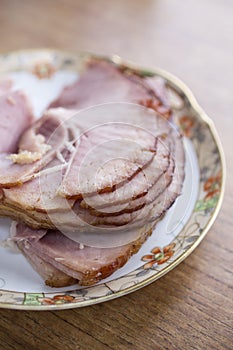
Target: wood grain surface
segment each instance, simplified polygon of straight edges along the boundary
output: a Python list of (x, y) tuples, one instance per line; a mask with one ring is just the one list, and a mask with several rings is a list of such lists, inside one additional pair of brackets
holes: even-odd
[(104, 349), (229, 349), (233, 348), (232, 314), (233, 306), (232, 250), (233, 206), (233, 163), (232, 159), (233, 147), (233, 2), (229, 0), (119, 0), (115, 1), (101, 0), (78, 1), (14, 0), (0, 0), (0, 52), (35, 47), (53, 47), (70, 50), (76, 52), (85, 50), (105, 54), (117, 53), (123, 57), (149, 67), (159, 66), (178, 76), (191, 88), (200, 103), (216, 124), (225, 151), (228, 170), (228, 178), (225, 197), (222, 209), (214, 225), (205, 239), (190, 257), (164, 277), (152, 284), (132, 294), (106, 303), (80, 309), (52, 312), (35, 312), (0, 310), (0, 350), (29, 349)]

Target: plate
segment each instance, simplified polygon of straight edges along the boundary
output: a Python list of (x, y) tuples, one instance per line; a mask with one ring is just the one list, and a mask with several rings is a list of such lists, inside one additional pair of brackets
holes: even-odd
[[(40, 310), (66, 309), (87, 306), (123, 296), (153, 282), (167, 273), (184, 260), (198, 245), (205, 236), (216, 218), (222, 202), (225, 182), (225, 166), (222, 148), (212, 121), (201, 108), (190, 91), (179, 79), (160, 69), (146, 69), (124, 61), (119, 56), (101, 57), (110, 61), (142, 76), (161, 77), (166, 81), (170, 103), (174, 113), (174, 119), (179, 129), (184, 136), (184, 140), (186, 155), (186, 174), (183, 192), (161, 222), (156, 227), (152, 235), (141, 248), (138, 253), (133, 256), (126, 265), (117, 271), (110, 277), (91, 287), (82, 287), (76, 286), (54, 289), (45, 286), (43, 281), (27, 262), (21, 254), (15, 254), (5, 247), (0, 247), (0, 307), (9, 309)], [(14, 83), (14, 89), (23, 88), (30, 96), (36, 116), (40, 115), (48, 103), (56, 97), (65, 85), (69, 84), (77, 78), (87, 59), (94, 55), (88, 53), (74, 54), (55, 50), (25, 50), (0, 55), (0, 76), (10, 75)], [(0, 222), (0, 240), (6, 238), (9, 230), (10, 220), (1, 217)]]

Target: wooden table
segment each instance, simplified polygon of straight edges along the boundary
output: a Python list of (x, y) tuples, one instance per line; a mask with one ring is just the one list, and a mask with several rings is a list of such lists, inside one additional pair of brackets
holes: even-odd
[(0, 51), (37, 47), (53, 47), (75, 51), (85, 50), (108, 54), (115, 53), (149, 67), (159, 66), (173, 73), (185, 81), (193, 91), (202, 106), (214, 121), (221, 137), (228, 164), (228, 179), (224, 204), (216, 222), (205, 239), (192, 255), (166, 276), (145, 288), (127, 296), (106, 303), (80, 309), (55, 312), (29, 312), (0, 310), (0, 349), (11, 349), (149, 349), (232, 349), (233, 338), (232, 323), (233, 298), (232, 291), (232, 271), (233, 183), (232, 179), (233, 167), (232, 157), (233, 137), (232, 133), (233, 121), (233, 2), (229, 0), (180, 1), (176, 0), (126, 0), (110, 1), (106, 0), (70, 1), (61, 0), (55, 1), (44, 0), (36, 1), (0, 0)]

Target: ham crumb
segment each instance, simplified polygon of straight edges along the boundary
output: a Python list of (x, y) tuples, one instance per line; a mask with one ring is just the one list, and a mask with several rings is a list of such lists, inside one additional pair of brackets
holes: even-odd
[(32, 163), (41, 159), (42, 155), (42, 154), (38, 152), (22, 151), (17, 154), (12, 154), (8, 156), (7, 155), (7, 159), (10, 159), (14, 162), (12, 163), (23, 164), (28, 164)]
[(41, 143), (39, 151), (34, 151), (34, 152), (26, 150), (19, 150), (19, 153), (15, 154), (10, 154), (12, 155), (7, 156), (7, 159), (10, 159), (14, 162), (12, 163), (23, 164), (30, 164), (35, 162), (41, 159), (44, 154), (51, 149), (51, 146), (47, 144), (44, 143), (44, 144)]

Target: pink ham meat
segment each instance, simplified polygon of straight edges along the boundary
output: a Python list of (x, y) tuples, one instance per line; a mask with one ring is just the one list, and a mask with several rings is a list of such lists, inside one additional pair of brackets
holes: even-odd
[[(62, 168), (57, 168), (57, 165), (63, 166), (58, 159), (52, 161), (31, 180), (26, 182), (23, 186), (16, 186), (9, 189), (3, 189), (4, 196), (3, 201), (4, 205), (14, 207), (15, 209), (27, 211), (49, 212), (57, 212), (69, 210), (73, 204), (72, 200), (68, 201), (60, 196), (57, 195), (57, 190), (62, 179)], [(141, 197), (143, 191), (147, 192), (149, 187), (164, 173), (168, 165), (169, 150), (166, 144), (167, 141), (164, 139), (159, 141), (159, 144), (156, 148), (156, 158), (154, 152), (153, 161), (142, 171), (135, 175), (138, 179), (141, 172), (143, 177), (146, 176), (146, 180), (139, 186), (140, 181), (129, 181), (122, 187), (126, 188), (122, 191), (120, 186), (118, 195), (121, 193), (121, 202), (126, 199), (130, 200), (131, 192), (126, 193), (127, 189), (131, 188), (131, 182), (135, 188), (134, 193), (135, 197)], [(144, 135), (140, 133), (145, 132), (139, 128), (139, 134), (137, 132), (136, 137), (141, 136), (143, 140)], [(129, 134), (132, 128), (128, 129), (126, 127), (126, 136), (129, 137)], [(120, 126), (121, 135), (126, 125)], [(132, 203), (132, 210), (134, 210), (134, 203)], [(117, 129), (121, 124), (116, 124)], [(31, 140), (27, 136), (26, 141)], [(145, 147), (146, 143), (141, 144)], [(111, 125), (109, 129), (113, 129)], [(144, 138), (148, 136), (146, 133)], [(30, 212), (26, 213), (30, 216)], [(152, 136), (152, 141), (155, 139)], [(90, 139), (94, 139), (91, 136)], [(40, 216), (38, 220), (40, 221)]]
[(6, 82), (3, 87), (0, 84), (0, 126), (1, 134), (0, 153), (7, 153), (16, 152), (20, 136), (32, 123), (34, 119), (31, 107), (27, 98), (22, 92), (18, 91), (11, 91), (9, 86)]
[(44, 280), (46, 285), (50, 286), (51, 287), (57, 288), (65, 286), (69, 286), (74, 284), (78, 282), (77, 280), (72, 277), (71, 277), (55, 267), (49, 263), (40, 258), (37, 254), (33, 253), (30, 249), (29, 250), (25, 244), (25, 241), (20, 241), (17, 243), (19, 248), (22, 252), (28, 261), (34, 269)]
[(78, 226), (80, 230), (86, 229), (89, 230), (94, 227), (105, 227), (110, 229), (116, 227), (126, 230), (133, 227), (142, 227), (151, 217), (156, 220), (167, 211), (181, 192), (184, 178), (184, 166), (185, 158), (183, 144), (181, 136), (174, 130), (171, 136), (174, 143), (174, 147), (171, 156), (171, 161), (167, 173), (157, 182), (151, 188), (145, 198), (144, 206), (141, 208), (134, 207), (134, 210), (127, 212), (127, 210), (113, 214), (109, 213), (100, 216), (88, 210), (81, 208), (79, 202), (73, 207), (74, 212), (60, 213), (59, 214), (53, 213), (50, 217), (55, 225), (61, 229), (67, 230), (71, 230)]
[[(13, 120), (6, 117), (0, 131), (5, 143), (0, 155), (0, 215), (7, 216), (19, 221), (14, 239), (25, 256), (35, 269), (44, 279), (46, 284), (55, 287), (67, 286), (77, 282), (81, 285), (91, 285), (109, 276), (126, 263), (130, 256), (138, 251), (155, 226), (174, 202), (181, 192), (184, 178), (184, 149), (181, 137), (169, 120), (171, 113), (168, 105), (164, 81), (142, 77), (126, 67), (120, 67), (103, 60), (92, 60), (87, 65), (79, 80), (71, 86), (66, 88), (52, 106), (59, 107), (48, 110), (41, 119), (32, 126), (21, 130), (14, 138), (18, 137), (17, 144), (11, 143), (11, 137), (7, 138), (3, 127), (9, 119), (14, 126)], [(10, 85), (0, 85), (0, 113), (12, 110), (12, 117), (21, 113), (30, 124), (30, 109), (23, 94), (17, 92), (13, 100)], [(18, 149), (18, 153), (6, 158), (6, 156)], [(21, 125), (23, 120), (18, 117)]]
[[(31, 226), (44, 227), (48, 228), (53, 227), (68, 231), (83, 230), (92, 231), (90, 230), (97, 231), (97, 227), (104, 227), (110, 230), (117, 228), (125, 230), (131, 229), (132, 227), (136, 228), (143, 227), (145, 223), (152, 220), (152, 222), (156, 220), (164, 214), (173, 203), (181, 191), (184, 177), (184, 153), (182, 141), (178, 133), (174, 132), (172, 137), (174, 138), (174, 150), (172, 151), (171, 160), (168, 170), (165, 175), (160, 178), (151, 188), (146, 196), (143, 208), (134, 207), (134, 210), (127, 212), (127, 210), (123, 210), (123, 212), (112, 214), (106, 214), (101, 217), (91, 212), (80, 207), (79, 203), (76, 203), (73, 211), (50, 212), (48, 219), (45, 214), (39, 213), (34, 215), (33, 219), (39, 221), (36, 226), (34, 221)], [(135, 200), (136, 202), (144, 197)]]
[(127, 203), (122, 203), (121, 205), (117, 204), (100, 209), (88, 208), (91, 215), (99, 217), (114, 217), (112, 216), (118, 217), (123, 214), (127, 213), (131, 213), (139, 210), (143, 208), (144, 206), (149, 204), (155, 200), (158, 196), (164, 192), (166, 187), (171, 183), (173, 174), (174, 163), (171, 158), (169, 166), (166, 172), (159, 176), (159, 177), (152, 186), (148, 189), (146, 194), (141, 196), (138, 198), (134, 198), (130, 199)]
[(27, 182), (22, 186), (15, 186), (11, 188), (7, 189), (2, 189), (3, 193), (3, 201), (5, 205), (12, 206), (16, 208), (22, 208), (26, 211), (35, 211), (47, 213), (50, 212), (57, 212), (61, 211), (70, 210), (74, 202), (73, 200), (68, 200), (62, 197), (57, 195), (57, 190), (61, 182), (63, 165), (56, 159), (51, 162), (36, 176), (31, 180)]
[[(96, 226), (101, 226), (118, 227), (131, 223), (138, 214), (142, 217), (149, 204), (155, 200), (171, 181), (173, 175), (172, 154), (169, 144), (174, 145), (178, 142), (182, 143), (179, 136), (175, 135), (169, 123), (156, 115), (154, 111), (150, 111), (143, 107), (132, 105), (127, 106), (126, 123), (122, 125), (122, 104), (114, 111), (115, 104), (108, 104), (107, 113), (96, 114), (104, 117), (106, 122), (110, 111), (112, 111), (111, 118), (117, 110), (115, 121), (121, 121), (116, 123), (106, 123), (97, 128), (94, 123), (99, 123), (98, 118), (94, 118), (93, 110), (87, 110), (84, 119), (80, 118), (80, 114), (74, 115), (68, 121), (64, 110), (59, 110), (56, 116), (56, 110), (49, 111), (42, 119), (40, 124), (27, 131), (21, 141), (25, 148), (35, 151), (37, 145), (34, 140), (38, 130), (44, 137), (48, 144), (52, 138), (53, 132), (63, 119), (67, 121), (58, 128), (59, 132), (56, 136), (57, 146), (52, 149), (62, 150), (67, 141), (76, 145), (68, 157), (63, 152), (65, 165), (59, 159), (41, 168), (40, 172), (33, 174), (33, 179), (29, 180), (21, 187), (17, 186), (10, 189), (2, 188), (2, 203), (5, 216), (9, 207), (9, 216), (15, 218), (18, 212), (20, 219), (35, 227), (53, 228), (57, 226), (71, 231), (90, 229), (94, 230)], [(128, 169), (135, 172), (129, 174), (122, 159), (117, 159), (122, 166), (118, 165), (112, 173), (113, 165), (109, 166), (109, 170), (105, 176), (100, 177), (101, 186), (94, 187), (99, 184), (88, 167), (84, 167), (85, 177), (81, 184), (83, 186), (81, 194), (86, 191), (83, 202), (77, 202), (74, 208), (74, 214), (70, 209), (75, 202), (59, 196), (58, 190), (64, 185), (64, 181), (70, 186), (66, 178), (70, 176), (69, 170), (74, 169), (74, 178), (70, 177), (73, 187), (75, 183), (79, 168), (72, 167), (76, 157), (80, 156), (81, 162), (76, 164), (80, 165), (87, 152), (90, 143), (90, 150), (100, 142), (105, 144), (110, 134), (111, 141), (122, 137), (132, 141), (136, 140), (136, 145), (141, 147), (138, 158), (129, 158), (129, 150), (127, 146), (122, 148), (133, 167)], [(99, 197), (95, 193), (93, 198), (103, 198), (102, 203), (109, 197), (109, 205), (107, 209), (93, 205), (85, 207), (81, 203), (91, 199), (90, 194), (99, 191)], [(81, 136), (81, 140), (73, 140), (75, 127), (79, 130), (91, 125), (95, 126)], [(114, 188), (109, 188), (114, 192), (104, 193), (106, 186), (120, 184)], [(101, 162), (97, 152), (94, 152), (93, 162), (97, 159), (97, 167)], [(44, 157), (57, 157), (56, 152), (52, 154), (48, 151)], [(146, 174), (146, 181), (141, 183), (136, 179), (142, 179)], [(106, 152), (104, 147), (99, 156), (105, 156)], [(150, 158), (144, 158), (145, 149)], [(134, 161), (141, 162), (136, 169)], [(117, 146), (115, 155), (119, 155), (119, 150)], [(141, 128), (142, 123), (146, 123), (146, 128)], [(132, 152), (132, 156), (138, 155), (138, 152)], [(55, 168), (57, 163), (62, 168)], [(146, 131), (149, 125), (151, 132)], [(99, 132), (99, 130), (106, 130), (106, 132)], [(131, 190), (132, 183), (135, 189)], [(118, 194), (114, 197), (117, 188)], [(102, 105), (99, 109), (103, 112)], [(17, 167), (21, 166), (13, 163)], [(76, 197), (77, 192), (73, 192)], [(121, 208), (117, 206), (123, 204)]]
[[(17, 224), (17, 232), (14, 241), (18, 242), (19, 247), (23, 253), (29, 260), (33, 261), (33, 265), (40, 274), (45, 278), (48, 285), (54, 286), (54, 282), (60, 278), (61, 282), (59, 286), (70, 284), (69, 278), (73, 278), (73, 282), (77, 281), (81, 285), (91, 285), (107, 277), (126, 263), (131, 256), (137, 252), (150, 233), (151, 235), (151, 230), (144, 232), (139, 239), (126, 245), (115, 248), (96, 248), (85, 246), (83, 247), (78, 243), (71, 240), (58, 231), (44, 231), (44, 234), (40, 231), (37, 237), (37, 230), (30, 229), (26, 226), (22, 224)], [(60, 273), (67, 275), (67, 282), (63, 274), (61, 278)], [(46, 274), (45, 267), (50, 268)], [(55, 284), (58, 286), (58, 282)], [(53, 268), (51, 272), (51, 267)]]
[[(39, 119), (36, 123), (23, 134), (18, 144), (20, 151), (27, 151), (29, 155), (38, 154), (39, 159), (36, 161), (29, 162), (23, 160), (21, 164), (15, 163), (8, 157), (9, 155), (5, 153), (0, 154), (0, 165), (1, 169), (0, 180), (0, 187), (5, 188), (9, 188), (13, 186), (19, 185), (33, 178), (39, 171), (56, 157), (56, 154), (63, 150), (65, 146), (65, 143), (69, 141), (68, 129), (62, 125), (63, 120), (60, 115), (59, 117), (45, 114), (43, 118)], [(2, 136), (2, 128), (1, 131)]]
[(162, 82), (155, 79), (153, 83), (151, 83), (151, 79), (144, 79), (126, 70), (121, 71), (116, 65), (104, 60), (95, 60), (93, 59), (88, 62), (85, 70), (77, 81), (64, 89), (58, 99), (53, 102), (49, 107), (62, 107), (74, 109), (81, 109), (104, 103), (115, 102), (129, 102), (138, 103), (142, 101), (146, 101), (150, 99), (154, 99), (154, 106), (159, 106), (166, 101), (166, 93)]
[[(184, 175), (183, 167), (184, 157), (183, 148), (181, 147), (182, 143), (178, 141), (174, 155), (177, 161), (172, 182), (165, 190), (165, 196), (158, 196), (156, 201), (152, 205), (148, 206), (147, 214), (151, 224), (150, 228), (145, 228), (143, 232), (138, 238), (131, 242), (122, 246), (111, 248), (98, 248), (87, 246), (83, 246), (71, 240), (58, 231), (48, 230), (33, 230), (22, 224), (18, 225), (15, 240), (25, 256), (36, 270), (45, 280), (47, 285), (61, 287), (72, 284), (77, 282), (81, 285), (91, 285), (107, 277), (126, 263), (130, 257), (138, 251), (150, 233), (151, 235), (152, 229), (156, 222), (166, 211), (170, 207), (181, 190), (182, 183)], [(144, 214), (140, 213), (137, 219), (141, 219)]]
[(77, 126), (82, 132), (71, 162), (68, 168), (58, 192), (62, 196), (70, 198), (79, 198), (97, 192), (103, 192), (110, 191), (117, 185), (129, 179), (138, 171), (151, 161), (156, 150), (156, 139), (160, 136), (168, 134), (172, 128), (168, 122), (159, 116), (153, 111), (138, 105), (122, 103), (110, 103), (85, 110), (78, 113), (69, 122)]
[(74, 156), (71, 164), (63, 180), (58, 193), (69, 198), (80, 198), (87, 194), (112, 190), (115, 185), (123, 182), (129, 179), (137, 172), (146, 165), (151, 162), (156, 151), (156, 143), (157, 139), (143, 130), (137, 128), (133, 126), (123, 125), (115, 124), (117, 125), (104, 125), (89, 131), (80, 137), (80, 143)]
[(45, 236), (47, 232), (46, 230), (33, 230), (25, 225), (20, 224), (16, 224), (16, 235), (13, 239), (17, 244), (19, 248), (25, 256), (31, 265), (41, 276), (45, 280), (45, 284), (46, 284), (52, 287), (59, 287), (71, 285), (77, 282), (76, 280), (55, 267), (44, 260), (40, 258), (40, 256), (32, 252), (27, 246), (26, 242), (30, 241), (31, 242), (37, 242), (41, 240)]
[[(156, 146), (156, 137), (168, 133), (171, 128), (167, 122), (153, 112), (146, 108), (130, 104), (107, 104), (80, 112), (68, 112), (64, 110), (63, 114), (59, 108), (57, 116), (55, 110), (49, 111), (30, 129), (23, 135), (19, 143), (20, 151), (39, 153), (44, 146), (48, 146), (48, 150), (42, 155), (40, 160), (25, 164), (16, 164), (2, 155), (0, 159), (0, 163), (3, 170), (0, 176), (0, 186), (8, 188), (30, 180), (35, 174), (53, 159), (57, 152), (61, 152), (65, 148), (71, 133), (77, 147), (67, 165), (67, 170), (58, 192), (60, 195), (72, 198), (79, 198), (83, 195), (110, 189), (114, 186), (128, 179), (152, 160)], [(39, 137), (43, 137), (44, 142), (38, 142)]]
[(153, 216), (153, 223), (151, 223), (151, 229), (145, 229), (138, 239), (123, 246), (105, 249), (106, 248), (96, 248), (87, 246), (83, 246), (71, 240), (58, 231), (33, 230), (22, 224), (18, 224), (16, 237), (14, 239), (23, 253), (40, 275), (46, 280), (46, 284), (53, 286), (60, 287), (72, 284), (77, 282), (81, 285), (91, 285), (107, 277), (126, 263), (132, 254), (136, 253), (151, 232), (157, 218), (161, 217), (171, 205), (181, 190), (181, 185), (184, 174), (183, 168), (184, 156), (183, 150), (179, 141), (174, 155), (177, 160), (172, 183), (168, 186), (166, 195), (162, 200), (158, 198), (147, 213), (150, 220)]
[[(122, 214), (109, 216), (99, 217), (90, 213), (86, 210), (82, 210), (79, 205), (75, 207), (79, 218), (90, 225), (99, 226), (105, 225), (108, 226), (122, 226), (126, 225), (138, 227), (143, 226), (147, 220), (156, 220), (167, 211), (181, 192), (184, 179), (184, 167), (185, 157), (182, 139), (180, 135), (174, 131), (174, 139), (175, 145), (172, 157), (175, 165), (174, 172), (170, 169), (170, 173), (172, 176), (172, 181), (165, 178), (161, 181), (166, 185), (162, 187), (160, 182), (156, 183), (148, 193), (148, 204), (141, 208), (132, 212), (123, 212)], [(157, 195), (160, 187), (164, 190)]]
[(122, 185), (116, 187), (114, 191), (106, 193), (92, 195), (84, 197), (80, 204), (81, 207), (92, 210), (93, 209), (104, 214), (108, 213), (112, 213), (138, 206), (145, 202), (145, 197), (150, 189), (162, 176), (168, 169), (170, 160), (170, 153), (169, 136), (161, 138), (158, 138), (156, 153), (151, 163), (131, 179)]

